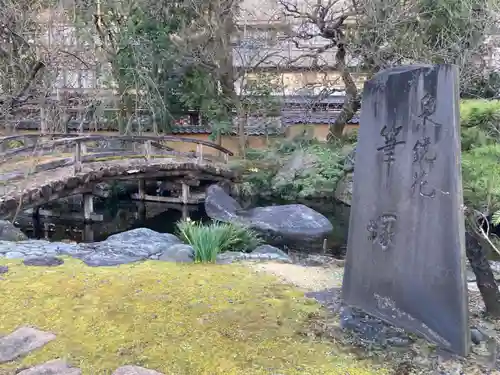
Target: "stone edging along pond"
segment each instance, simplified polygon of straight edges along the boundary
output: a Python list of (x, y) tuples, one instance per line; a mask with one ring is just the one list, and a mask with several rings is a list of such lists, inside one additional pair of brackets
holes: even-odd
[[(170, 262), (194, 263), (194, 249), (189, 245), (184, 244), (178, 237), (167, 233), (159, 233), (146, 228), (138, 228), (132, 230), (109, 236), (106, 240), (94, 243), (73, 243), (51, 242), (43, 240), (0, 241), (0, 257), (12, 259), (23, 259), (26, 265), (54, 266), (62, 264), (62, 260), (54, 257), (61, 256), (70, 256), (81, 260), (89, 266), (113, 266), (151, 259)], [(287, 254), (279, 249), (269, 245), (261, 245), (250, 253), (231, 252), (219, 254), (216, 263), (226, 264), (241, 260), (268, 261), (277, 261), (291, 263), (291, 260)]]

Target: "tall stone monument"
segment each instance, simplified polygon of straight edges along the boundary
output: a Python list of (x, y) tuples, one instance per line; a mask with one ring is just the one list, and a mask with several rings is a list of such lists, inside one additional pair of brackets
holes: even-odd
[(381, 72), (364, 85), (359, 136), (357, 147), (347, 255), (342, 294), (345, 303), (396, 326), (421, 335), (440, 346), (464, 356), (469, 352), (470, 346), (465, 269), (464, 226), (460, 158), (458, 67), (447, 65), (417, 65), (398, 67)]

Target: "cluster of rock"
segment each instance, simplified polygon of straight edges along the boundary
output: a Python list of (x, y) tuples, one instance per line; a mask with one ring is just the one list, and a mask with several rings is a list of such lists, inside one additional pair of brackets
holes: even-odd
[(244, 210), (239, 203), (228, 194), (219, 185), (212, 185), (207, 190), (205, 202), (205, 211), (210, 218), (218, 221), (244, 225), (262, 234), (267, 242), (275, 246), (291, 250), (307, 252), (315, 252), (323, 250), (324, 241), (333, 230), (333, 226), (325, 216), (302, 204), (295, 204), (260, 207)]
[[(50, 342), (56, 339), (56, 335), (52, 333), (42, 331), (32, 327), (25, 326), (19, 328), (10, 334), (0, 338), (0, 364), (15, 360), (43, 347)], [(65, 361), (60, 359), (54, 359), (42, 364), (16, 371), (17, 375), (81, 375), (81, 370), (72, 366)], [(123, 366), (114, 371), (112, 375), (164, 375), (159, 372), (137, 366), (130, 365)]]
[[(81, 260), (89, 266), (115, 266), (149, 259), (170, 262), (189, 263), (194, 262), (194, 250), (192, 246), (184, 244), (179, 238), (174, 235), (166, 233), (159, 233), (146, 228), (139, 228), (110, 236), (104, 241), (92, 243), (68, 243), (26, 239), (17, 241), (0, 240), (0, 256), (12, 259), (24, 259), (24, 264), (32, 266), (57, 266), (64, 262), (56, 256), (70, 256)], [(269, 245), (264, 245), (257, 248), (252, 252), (247, 254), (232, 252), (218, 255), (217, 263), (230, 263), (241, 260), (269, 260), (290, 262), (288, 255), (282, 251)]]
[[(184, 244), (179, 238), (172, 234), (160, 233), (144, 228), (140, 228), (109, 236), (105, 241), (91, 243), (73, 243), (51, 242), (43, 240), (30, 240), (19, 230), (7, 221), (0, 221), (0, 256), (15, 259), (24, 259), (26, 264), (35, 265), (55, 266), (63, 262), (55, 257), (63, 255), (80, 259), (89, 266), (112, 266), (151, 259), (163, 261), (187, 263), (194, 261), (194, 249), (189, 245)], [(333, 230), (332, 225), (326, 217), (306, 206), (298, 204), (264, 207), (243, 210), (241, 206), (218, 185), (212, 185), (207, 190), (205, 206), (208, 216), (219, 221), (240, 224), (255, 230), (264, 236), (269, 245), (260, 246), (250, 253), (229, 252), (221, 254), (217, 257), (217, 263), (225, 264), (243, 260), (292, 262), (287, 254), (275, 246), (291, 250), (312, 252), (322, 250), (325, 239)]]
[(225, 264), (232, 263), (238, 261), (278, 261), (284, 263), (292, 263), (292, 261), (288, 254), (281, 250), (273, 246), (269, 245), (261, 245), (254, 250), (250, 253), (236, 252), (227, 252), (219, 254), (217, 257), (216, 263), (221, 264)]

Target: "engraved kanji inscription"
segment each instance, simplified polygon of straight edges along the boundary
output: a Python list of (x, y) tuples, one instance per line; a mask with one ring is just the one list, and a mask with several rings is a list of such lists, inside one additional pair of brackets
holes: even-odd
[(436, 197), (436, 189), (429, 185), (428, 178), (433, 165), (437, 158), (437, 155), (433, 148), (432, 138), (428, 133), (427, 125), (430, 123), (439, 131), (442, 125), (434, 121), (430, 117), (436, 112), (436, 99), (431, 93), (426, 93), (422, 98), (420, 102), (420, 113), (417, 117), (417, 122), (414, 131), (420, 132), (420, 137), (415, 143), (413, 147), (413, 166), (412, 175), (413, 179), (411, 187), (413, 195), (417, 191), (420, 196), (430, 198)]
[(427, 126), (430, 122), (435, 128), (441, 128), (441, 124), (434, 121), (431, 117), (436, 111), (436, 99), (431, 93), (426, 93), (423, 97), (420, 102), (420, 113), (417, 117), (416, 130), (419, 131), (422, 127), (425, 134)]
[(390, 213), (384, 213), (375, 219), (370, 221), (367, 227), (369, 234), (369, 238), (374, 244), (378, 244), (384, 251), (388, 250), (391, 246), (395, 235), (395, 228), (397, 220), (397, 215)]
[(413, 162), (418, 162), (421, 160), (425, 159), (430, 162), (432, 162), (436, 160), (436, 156), (430, 157), (428, 154), (431, 143), (430, 137), (424, 137), (421, 139), (417, 140), (413, 148)]
[(414, 192), (418, 189), (420, 196), (431, 198), (434, 198), (436, 195), (436, 189), (429, 186), (429, 181), (425, 178), (429, 175), (425, 170), (421, 170), (421, 171), (413, 173), (412, 191)]
[(397, 145), (405, 144), (405, 141), (398, 140), (397, 138), (402, 130), (402, 126), (396, 127), (392, 127), (384, 126), (381, 130), (380, 135), (384, 137), (384, 145), (378, 148), (377, 147), (377, 151), (383, 151), (385, 155), (384, 161), (389, 164), (393, 164), (394, 160), (395, 149)]
[(430, 93), (426, 93), (422, 98), (420, 104), (421, 109), (421, 113), (418, 117), (427, 118), (434, 114), (436, 110), (436, 98)]
[(413, 179), (412, 186), (413, 193), (418, 188), (420, 196), (432, 198), (436, 196), (436, 190), (433, 188), (428, 186), (428, 182), (426, 178), (429, 173), (429, 169), (437, 158), (436, 154), (432, 154), (430, 149), (431, 143), (430, 137), (424, 137), (418, 140), (417, 140), (413, 148), (413, 163), (418, 164), (418, 170), (413, 172)]

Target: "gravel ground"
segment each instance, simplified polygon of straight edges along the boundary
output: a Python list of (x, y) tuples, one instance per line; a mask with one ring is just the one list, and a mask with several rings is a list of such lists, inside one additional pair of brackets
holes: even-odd
[(289, 283), (307, 291), (319, 291), (342, 286), (343, 268), (334, 265), (325, 267), (315, 266), (306, 266), (294, 264), (275, 263), (268, 262), (270, 263), (258, 263), (250, 264), (250, 266), (258, 271), (265, 272), (275, 275), (284, 282)]
[[(481, 297), (474, 284), (469, 282), (469, 300), (470, 326), (478, 328), (487, 335), (488, 339), (480, 344), (472, 346), (472, 353), (465, 359), (454, 356), (447, 353), (443, 353), (422, 339), (418, 339), (411, 347), (404, 350), (388, 347), (382, 349), (370, 348), (362, 348), (352, 349), (362, 358), (377, 356), (384, 363), (391, 363), (394, 369), (393, 375), (500, 375), (498, 360), (500, 335), (500, 323), (485, 318), (482, 312), (484, 307)], [(302, 289), (306, 292), (322, 292), (328, 294), (335, 290), (337, 294), (342, 284), (343, 270), (342, 264), (326, 264), (322, 266), (309, 266), (305, 265), (276, 263), (248, 263), (250, 267), (259, 272), (266, 272), (276, 276), (281, 280)], [(322, 335), (326, 333), (336, 341), (344, 342), (348, 347), (353, 343), (345, 337), (345, 333), (339, 335), (338, 319), (333, 316), (325, 321), (315, 322), (317, 326), (321, 326)]]

